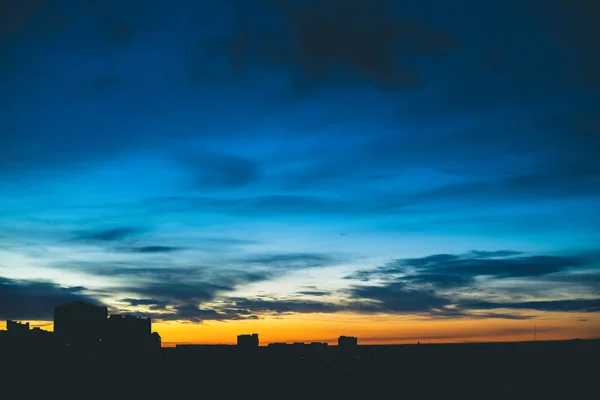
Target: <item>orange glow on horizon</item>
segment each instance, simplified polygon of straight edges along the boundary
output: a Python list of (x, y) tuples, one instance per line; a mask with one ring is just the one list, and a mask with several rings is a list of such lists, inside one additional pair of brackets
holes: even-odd
[[(153, 322), (151, 330), (160, 333), (164, 347), (172, 347), (179, 343), (200, 344), (236, 344), (237, 335), (245, 333), (258, 333), (261, 345), (277, 342), (325, 342), (336, 345), (338, 336), (343, 335), (357, 336), (360, 344), (389, 344), (432, 343), (517, 341), (528, 341), (533, 339), (534, 326), (537, 326), (537, 340), (566, 340), (576, 338), (587, 339), (600, 337), (600, 313), (575, 314), (555, 313), (537, 313), (537, 318), (521, 320), (495, 319), (445, 319), (441, 320), (417, 319), (413, 316), (371, 315), (367, 316), (347, 313), (336, 314), (299, 314), (276, 317), (269, 316), (258, 320), (208, 321), (204, 323), (168, 322)], [(38, 327), (52, 332), (52, 322), (44, 321), (29, 321), (31, 327)]]

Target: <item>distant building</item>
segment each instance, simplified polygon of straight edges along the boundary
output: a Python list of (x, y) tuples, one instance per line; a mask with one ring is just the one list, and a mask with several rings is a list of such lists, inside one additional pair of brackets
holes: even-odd
[(289, 345), (287, 343), (283, 342), (276, 342), (274, 343), (269, 343), (267, 347), (273, 349), (281, 349), (288, 348)]
[(357, 347), (358, 343), (357, 338), (353, 336), (340, 336), (338, 339), (338, 347), (345, 350), (348, 349), (353, 349)]
[(152, 338), (151, 325), (151, 318), (143, 318), (127, 315), (111, 315), (106, 321), (106, 326), (104, 338), (107, 346), (111, 347), (132, 349), (135, 348), (148, 347)]
[(108, 312), (106, 307), (98, 306), (82, 302), (76, 302), (68, 304), (54, 307), (54, 331), (61, 341), (69, 345), (92, 345), (97, 344), (101, 341), (105, 334), (106, 324)]
[(7, 320), (6, 325), (8, 334), (12, 337), (15, 337), (24, 335), (28, 334), (30, 330), (30, 326), (28, 322), (26, 323), (20, 323), (15, 321), (9, 320)]
[(158, 332), (154, 332), (151, 334), (150, 347), (153, 349), (160, 349), (162, 346), (162, 341), (161, 337)]
[(255, 348), (259, 346), (259, 339), (258, 334), (254, 333), (255, 334), (246, 334), (238, 335), (237, 338), (237, 345), (242, 348)]

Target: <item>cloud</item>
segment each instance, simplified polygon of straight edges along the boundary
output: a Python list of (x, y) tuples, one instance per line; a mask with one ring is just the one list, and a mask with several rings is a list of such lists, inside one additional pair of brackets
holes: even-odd
[(298, 294), (308, 296), (315, 296), (319, 297), (323, 296), (327, 296), (331, 295), (331, 292), (326, 291), (312, 290), (306, 290), (308, 291), (304, 291), (298, 292)]
[(119, 301), (127, 303), (130, 305), (135, 307), (140, 306), (153, 306), (162, 307), (166, 306), (166, 302), (154, 299), (138, 299), (128, 298), (124, 298)]
[(241, 261), (245, 263), (271, 267), (279, 269), (301, 269), (308, 268), (323, 267), (335, 265), (338, 261), (334, 257), (325, 254), (303, 253), (284, 253), (282, 254), (267, 254), (263, 255), (249, 256), (241, 260)]
[(199, 302), (203, 302), (213, 300), (217, 294), (235, 289), (231, 286), (214, 283), (198, 281), (194, 282), (157, 282), (142, 283), (129, 286), (124, 286), (123, 289), (141, 296), (149, 296), (163, 300), (167, 300), (176, 306), (178, 302), (188, 302), (194, 300)]
[(581, 272), (573, 273), (568, 273), (554, 274), (550, 276), (543, 277), (543, 281), (549, 282), (558, 283), (566, 285), (569, 284), (573, 284), (581, 287), (585, 287), (596, 291), (600, 291), (600, 273), (593, 270), (589, 270)]
[(196, 277), (201, 275), (205, 268), (166, 266), (161, 267), (157, 266), (146, 266), (153, 264), (150, 262), (143, 262), (141, 267), (138, 263), (128, 262), (110, 262), (71, 261), (67, 262), (57, 262), (51, 266), (68, 270), (77, 270), (93, 275), (104, 276), (123, 277), (127, 279), (131, 279), (135, 277), (137, 279), (160, 280), (169, 280), (178, 279), (187, 276), (192, 277)]
[(64, 287), (51, 282), (26, 280), (17, 280), (0, 277), (0, 319), (6, 320), (10, 319), (21, 320), (51, 320), (53, 315), (53, 306), (69, 303), (75, 301), (82, 301), (94, 304), (100, 304), (97, 300), (85, 294), (86, 290), (84, 287)]
[(389, 282), (383, 285), (371, 286), (354, 286), (349, 292), (351, 298), (357, 300), (368, 300), (373, 301), (373, 309), (379, 310), (379, 312), (404, 313), (426, 313), (435, 309), (442, 310), (453, 303), (449, 299), (439, 296), (432, 290), (425, 290), (410, 288), (404, 283), (396, 281), (397, 282)]
[(161, 301), (169, 301), (173, 306), (182, 302), (212, 300), (219, 294), (232, 291), (239, 285), (270, 279), (275, 273), (269, 270), (242, 270), (231, 267), (218, 267), (206, 266), (202, 267), (186, 266), (164, 266), (165, 263), (148, 261), (143, 263), (133, 262), (61, 262), (56, 264), (57, 268), (72, 269), (89, 274), (108, 277), (112, 278), (118, 285), (114, 290), (121, 293), (126, 292), (141, 298), (149, 298)]
[(271, 299), (273, 300), (256, 299), (232, 298), (227, 300), (232, 303), (227, 307), (238, 310), (243, 310), (246, 312), (259, 314), (270, 313), (282, 314), (291, 313), (334, 313), (345, 309), (345, 307), (337, 304), (316, 301), (286, 300)]
[(124, 227), (120, 228), (113, 228), (104, 230), (88, 231), (81, 231), (76, 233), (74, 240), (90, 241), (109, 242), (121, 241), (129, 238), (140, 233), (141, 229), (134, 227)]
[(154, 245), (156, 246), (152, 246), (130, 247), (125, 249), (130, 252), (141, 253), (169, 253), (183, 250), (185, 249), (181, 247), (169, 246), (162, 246)]
[[(329, 312), (341, 309), (341, 306), (309, 301), (252, 301), (238, 298), (234, 303), (228, 296), (235, 292), (237, 288), (246, 284), (273, 279), (292, 270), (332, 265), (336, 260), (323, 254), (300, 253), (283, 254), (272, 253), (245, 257), (233, 262), (239, 266), (201, 267), (151, 266), (141, 266), (131, 262), (115, 263), (108, 262), (72, 263), (60, 263), (61, 268), (75, 268), (79, 271), (110, 277), (120, 284), (110, 291), (132, 294), (120, 301), (134, 307), (149, 306), (151, 312), (134, 310), (137, 314), (150, 316), (155, 319), (168, 320), (182, 320), (190, 322), (200, 322), (206, 320), (221, 320), (251, 318), (256, 318), (255, 314), (268, 309), (271, 312)], [(326, 295), (326, 292), (313, 292), (312, 295)]]
[(473, 250), (473, 251), (469, 252), (475, 257), (480, 258), (487, 258), (504, 257), (517, 256), (521, 254), (522, 254), (522, 252), (510, 250), (488, 251)]
[(400, 276), (405, 280), (417, 283), (429, 283), (440, 286), (450, 286), (455, 283), (461, 286), (473, 283), (473, 278), (483, 276), (497, 278), (518, 278), (539, 277), (593, 265), (594, 260), (584, 255), (568, 255), (564, 256), (550, 255), (525, 255), (515, 251), (504, 250), (495, 252), (479, 251), (474, 251), (464, 254), (439, 254), (417, 258), (400, 259), (392, 261), (383, 266), (374, 269), (357, 271), (345, 278), (367, 281), (373, 279), (394, 279)]
[(548, 312), (600, 312), (600, 298), (595, 299), (577, 299), (555, 300), (534, 301), (522, 302), (500, 302), (474, 301), (465, 301), (461, 302), (462, 306), (469, 309), (476, 310), (508, 309), (517, 310), (532, 310)]
[(199, 323), (209, 320), (212, 321), (217, 321), (232, 320), (249, 318), (252, 316), (247, 316), (241, 315), (235, 312), (226, 312), (209, 309), (203, 309), (194, 304), (186, 304), (182, 305), (178, 305), (173, 312), (169, 313), (155, 314), (154, 318), (162, 320), (175, 320)]
[[(272, 20), (282, 21), (277, 28), (251, 25), (249, 20), (242, 18), (235, 33), (226, 40), (213, 43), (214, 48), (228, 44), (227, 63), (236, 74), (248, 70), (256, 65), (275, 66), (291, 72), (298, 91), (321, 89), (326, 86), (352, 85), (358, 82), (370, 84), (380, 89), (412, 87), (420, 82), (413, 60), (415, 56), (442, 52), (458, 48), (461, 41), (448, 33), (428, 27), (414, 20), (401, 19), (396, 2), (388, 0), (377, 0), (367, 3), (357, 0), (337, 0), (319, 1), (311, 0), (272, 3), (266, 11)], [(198, 66), (190, 66), (194, 71), (202, 65), (198, 62), (203, 58), (197, 58)], [(244, 10), (240, 8), (239, 13), (245, 16)]]
[[(509, 309), (513, 311), (527, 310), (577, 312), (594, 312), (598, 307), (598, 300), (565, 299), (561, 297), (574, 288), (565, 286), (570, 283), (581, 288), (596, 288), (597, 273), (589, 268), (597, 266), (597, 255), (593, 252), (582, 252), (577, 255), (527, 255), (513, 250), (489, 251), (474, 251), (462, 254), (438, 254), (419, 258), (397, 259), (376, 268), (357, 271), (345, 278), (367, 282), (375, 279), (378, 284), (354, 286), (349, 290), (350, 297), (357, 301), (373, 301), (372, 305), (381, 312), (418, 314), (432, 318), (480, 318), (531, 319), (535, 316), (518, 313), (481, 313), (482, 310)], [(488, 301), (485, 297), (506, 295), (511, 301)], [(506, 280), (515, 286), (494, 286), (494, 280)], [(560, 297), (550, 300), (535, 300), (543, 295)], [(479, 277), (484, 277), (486, 284), (482, 286)]]
[(519, 257), (492, 259), (486, 258), (482, 259), (478, 258), (462, 258), (450, 261), (444, 261), (430, 264), (424, 267), (419, 265), (419, 259), (415, 265), (413, 260), (405, 260), (406, 265), (416, 267), (422, 271), (427, 270), (472, 277), (481, 276), (489, 276), (498, 278), (521, 277), (532, 277), (546, 275), (570, 269), (581, 267), (588, 265), (588, 260), (582, 257), (572, 256), (523, 256)]
[(445, 289), (462, 288), (472, 286), (476, 283), (474, 277), (446, 274), (425, 273), (412, 276), (406, 276), (402, 278), (402, 280), (419, 286), (430, 285), (438, 289)]

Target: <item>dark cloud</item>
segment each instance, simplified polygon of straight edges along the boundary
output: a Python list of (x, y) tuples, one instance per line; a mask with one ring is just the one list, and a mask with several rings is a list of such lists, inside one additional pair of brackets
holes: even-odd
[(521, 277), (532, 277), (546, 275), (570, 269), (581, 267), (588, 265), (588, 260), (582, 257), (572, 256), (524, 256), (508, 258), (498, 259), (463, 258), (455, 260), (438, 262), (430, 264), (424, 267), (419, 265), (411, 264), (412, 260), (407, 260), (406, 264), (410, 266), (416, 266), (422, 270), (441, 272), (448, 274), (455, 274), (463, 276), (490, 276), (498, 278)]
[[(141, 266), (135, 263), (121, 262), (92, 262), (73, 261), (69, 262), (61, 262), (54, 265), (59, 268), (82, 271), (93, 275), (119, 277), (128, 278), (126, 279), (136, 278), (148, 280), (170, 280), (179, 279), (186, 276), (191, 277), (199, 277), (205, 270), (205, 268), (184, 267), (166, 266), (168, 267), (150, 266)], [(150, 262), (145, 262), (144, 265), (150, 264)]]
[(465, 301), (461, 302), (462, 306), (469, 309), (476, 310), (508, 309), (517, 310), (532, 310), (548, 312), (596, 312), (600, 311), (600, 299), (578, 299), (556, 300), (517, 302), (498, 302), (476, 301)]
[(375, 286), (356, 286), (351, 289), (349, 294), (352, 299), (361, 300), (369, 300), (374, 302), (374, 308), (383, 313), (387, 312), (394, 313), (426, 313), (435, 309), (442, 310), (453, 303), (450, 300), (438, 295), (432, 290), (425, 290), (409, 288), (404, 282), (389, 282), (383, 285)]
[(134, 227), (124, 227), (120, 228), (115, 228), (103, 230), (91, 231), (82, 231), (76, 233), (75, 240), (93, 241), (108, 242), (121, 241), (129, 238), (140, 233), (141, 229)]
[(334, 257), (325, 254), (303, 253), (291, 253), (287, 254), (278, 254), (249, 256), (241, 260), (246, 263), (272, 267), (280, 269), (298, 269), (329, 266), (334, 265), (338, 262)]
[(133, 292), (137, 295), (146, 296), (163, 300), (167, 300), (171, 302), (175, 305), (180, 302), (186, 302), (194, 300), (201, 302), (213, 300), (217, 294), (233, 290), (234, 286), (222, 285), (216, 283), (202, 282), (201, 281), (191, 282), (180, 281), (176, 282), (157, 282), (142, 283), (122, 288), (128, 291)]
[(297, 293), (301, 295), (312, 296), (316, 296), (318, 297), (323, 296), (327, 296), (331, 295), (331, 292), (325, 291), (313, 290), (310, 290), (306, 291), (302, 291)]
[(531, 315), (508, 314), (502, 313), (492, 313), (476, 314), (470, 313), (469, 316), (478, 318), (483, 319), (496, 319), (519, 320), (528, 320), (536, 318), (535, 316)]
[(125, 249), (128, 251), (138, 253), (169, 253), (183, 250), (185, 249), (181, 247), (171, 246), (161, 246), (156, 245), (152, 246), (130, 247)]
[(208, 300), (214, 298), (218, 293), (232, 291), (238, 285), (270, 279), (275, 273), (270, 270), (243, 270), (225, 267), (164, 266), (164, 263), (148, 261), (144, 263), (126, 262), (66, 262), (56, 263), (57, 268), (72, 269), (90, 274), (114, 278), (122, 283), (119, 290), (137, 294), (144, 298), (150, 298), (160, 300)]
[(393, 262), (389, 263), (391, 268), (400, 268), (404, 267), (409, 266), (417, 268), (430, 268), (433, 266), (445, 263), (450, 263), (459, 259), (460, 259), (460, 255), (444, 254), (437, 254), (433, 255), (427, 256), (426, 257), (398, 260), (397, 262)]
[(384, 279), (395, 279), (402, 275), (402, 279), (416, 283), (429, 283), (433, 285), (450, 286), (455, 283), (460, 286), (473, 283), (473, 278), (480, 276), (485, 276), (497, 278), (516, 278), (539, 277), (593, 265), (595, 259), (582, 255), (569, 255), (565, 256), (545, 255), (527, 255), (514, 251), (503, 250), (494, 252), (476, 251), (460, 255), (446, 254), (439, 254), (419, 258), (401, 259), (392, 261), (381, 267), (369, 270), (360, 270), (346, 277), (348, 279), (357, 279), (365, 281), (375, 278)]
[[(271, 312), (334, 312), (342, 307), (318, 302), (266, 300), (254, 301), (244, 299), (226, 300), (223, 306), (207, 308), (201, 306), (223, 298), (239, 287), (249, 283), (267, 280), (283, 274), (291, 269), (309, 268), (331, 264), (333, 259), (324, 255), (299, 253), (301, 254), (272, 254), (249, 257), (239, 261), (246, 266), (242, 269), (219, 267), (145, 267), (127, 263), (84, 263), (60, 264), (64, 268), (72, 267), (90, 273), (122, 279), (123, 283), (116, 290), (135, 295), (121, 300), (132, 306), (149, 306), (153, 312), (147, 314), (153, 318), (164, 320), (184, 320), (192, 322), (200, 322), (206, 320), (222, 320), (248, 318), (255, 318), (254, 314), (268, 309)], [(326, 292), (314, 292), (313, 295), (326, 295)]]
[(419, 268), (428, 266), (440, 262), (449, 262), (458, 259), (460, 256), (448, 254), (438, 254), (415, 259), (407, 259), (408, 263), (403, 259), (394, 260), (386, 263), (385, 265), (372, 269), (359, 270), (345, 277), (345, 279), (355, 279), (363, 281), (368, 281), (372, 279), (382, 279), (387, 280), (396, 276), (410, 272), (407, 267), (414, 267)]
[(469, 253), (471, 254), (475, 257), (480, 258), (487, 258), (504, 257), (517, 256), (523, 253), (522, 252), (509, 250), (489, 251), (484, 251), (474, 250)]
[(247, 20), (242, 20), (236, 33), (224, 42), (228, 44), (227, 64), (236, 72), (247, 69), (256, 63), (284, 68), (293, 74), (296, 90), (321, 89), (325, 86), (353, 85), (358, 82), (370, 84), (380, 88), (407, 88), (419, 83), (418, 69), (412, 59), (416, 56), (441, 52), (459, 47), (459, 40), (449, 33), (434, 29), (416, 21), (401, 18), (397, 3), (389, 0), (378, 0), (367, 3), (356, 0), (344, 0), (312, 1), (289, 1), (272, 4), (268, 13), (271, 19), (280, 21), (276, 28), (254, 26), (249, 30)]
[(208, 309), (201, 309), (198, 305), (190, 304), (186, 304), (184, 305), (180, 305), (175, 308), (174, 312), (170, 313), (156, 314), (155, 318), (163, 320), (173, 320), (186, 321), (200, 323), (207, 320), (217, 321), (241, 319), (246, 317), (234, 312), (225, 312)]
[(596, 272), (595, 270), (588, 270), (583, 272), (573, 273), (567, 273), (555, 274), (541, 278), (545, 281), (550, 282), (556, 284), (566, 285), (571, 284), (583, 288), (588, 288), (594, 291), (600, 291), (600, 272)]
[(344, 310), (346, 308), (336, 304), (314, 301), (286, 300), (245, 299), (241, 298), (228, 299), (233, 303), (229, 308), (244, 310), (248, 312), (260, 314), (261, 313), (275, 313), (279, 314), (292, 313), (332, 313)]
[(166, 306), (166, 302), (154, 299), (141, 299), (125, 298), (120, 300), (122, 302), (128, 303), (130, 305), (135, 307), (140, 306), (157, 306), (162, 307)]
[[(597, 264), (597, 255), (593, 252), (583, 252), (579, 255), (551, 256), (526, 255), (518, 251), (503, 250), (499, 251), (472, 251), (461, 255), (441, 254), (418, 258), (395, 260), (377, 268), (358, 271), (345, 278), (364, 281), (377, 280), (381, 282), (377, 285), (353, 286), (349, 293), (351, 298), (357, 301), (373, 301), (372, 305), (381, 312), (398, 313), (413, 313), (434, 318), (480, 318), (531, 319), (535, 316), (509, 313), (481, 313), (482, 310), (509, 309), (514, 311), (525, 310), (577, 312), (592, 312), (598, 308), (598, 300), (567, 300), (527, 301), (532, 298), (555, 293), (559, 282), (563, 284), (561, 288), (567, 290), (565, 285), (569, 283), (581, 288), (597, 288), (595, 270), (589, 270)], [(481, 290), (477, 277), (486, 277), (492, 279), (518, 278), (525, 281), (514, 287), (501, 287), (497, 291)], [(508, 296), (512, 301), (489, 301), (481, 298), (483, 293)], [(365, 312), (374, 312), (369, 308)]]
[(430, 285), (438, 289), (442, 289), (463, 288), (475, 285), (475, 279), (470, 276), (466, 276), (446, 274), (425, 273), (401, 278), (405, 281), (418, 286)]
[(64, 287), (51, 282), (23, 280), (17, 280), (0, 277), (0, 319), (5, 320), (11, 319), (22, 320), (51, 320), (54, 306), (76, 301), (82, 301), (94, 304), (99, 304), (99, 302), (85, 294), (86, 290), (84, 287)]

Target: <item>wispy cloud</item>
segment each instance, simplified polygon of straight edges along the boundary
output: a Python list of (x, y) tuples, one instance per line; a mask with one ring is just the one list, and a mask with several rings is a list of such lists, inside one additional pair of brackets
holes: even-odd
[(143, 231), (139, 228), (135, 227), (121, 227), (119, 228), (102, 229), (98, 230), (84, 231), (77, 232), (75, 235), (74, 240), (90, 241), (109, 242), (115, 242), (124, 240), (139, 234)]
[(556, 312), (596, 312), (600, 311), (600, 298), (592, 299), (576, 299), (556, 300), (540, 301), (518, 302), (497, 302), (475, 301), (466, 301), (462, 302), (462, 307), (478, 310), (504, 309), (521, 310), (551, 311)]

